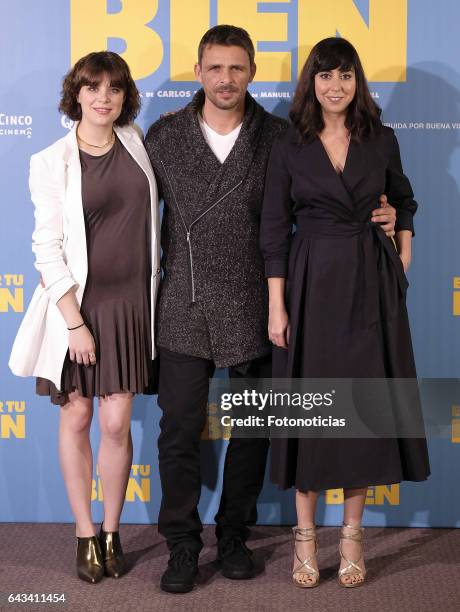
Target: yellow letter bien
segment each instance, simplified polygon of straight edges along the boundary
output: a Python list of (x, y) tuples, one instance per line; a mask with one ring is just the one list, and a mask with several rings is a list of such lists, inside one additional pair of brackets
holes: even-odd
[(71, 0), (71, 59), (72, 65), (81, 57), (95, 50), (107, 49), (107, 42), (109, 38), (122, 38), (126, 44), (126, 50), (122, 55), (129, 66), (134, 79), (144, 78), (155, 72), (161, 64), (163, 59), (163, 45), (159, 34), (146, 25), (154, 18), (158, 9), (158, 0), (125, 0), (121, 1), (122, 9), (116, 13), (107, 13), (107, 0)]
[(171, 81), (195, 81), (194, 66), (197, 61), (197, 52), (199, 43), (203, 35), (210, 28), (210, 0), (196, 0), (192, 3), (188, 0), (171, 0), (170, 5), (170, 66)]
[(313, 45), (324, 38), (339, 35), (349, 40), (356, 48), (359, 54), (368, 80), (379, 82), (397, 82), (406, 80), (407, 54), (407, 0), (369, 0), (369, 26), (363, 19), (353, 0), (298, 0), (299, 6), (298, 18), (299, 74)]
[(24, 308), (24, 297), (22, 288), (16, 288), (12, 290), (5, 288), (0, 288), (0, 312), (6, 312), (10, 309), (15, 312), (23, 312)]
[[(257, 43), (262, 41), (277, 42), (284, 42), (288, 40), (288, 17), (286, 13), (262, 12), (258, 11), (259, 0), (218, 0), (218, 24), (235, 24), (247, 30), (251, 37), (256, 49), (255, 61), (257, 65), (257, 71), (254, 81), (281, 82), (291, 81), (291, 53), (286, 51), (257, 51)], [(272, 2), (281, 3), (280, 0), (264, 0), (264, 4)], [(281, 2), (288, 3), (290, 0), (281, 0)]]

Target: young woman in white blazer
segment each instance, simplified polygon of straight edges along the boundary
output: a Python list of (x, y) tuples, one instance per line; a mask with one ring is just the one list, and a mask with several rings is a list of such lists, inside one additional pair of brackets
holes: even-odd
[[(51, 396), (52, 402), (60, 405), (60, 460), (70, 503), (76, 522), (77, 548), (77, 573), (81, 579), (95, 583), (105, 575), (119, 578), (126, 570), (118, 530), (132, 459), (130, 424), (133, 394), (149, 391), (154, 356), (154, 319), (156, 295), (160, 277), (159, 250), (159, 214), (156, 182), (139, 133), (132, 123), (140, 108), (140, 97), (127, 65), (118, 54), (104, 51), (92, 53), (79, 60), (64, 79), (60, 110), (77, 123), (70, 133), (31, 158), (29, 183), (35, 210), (33, 249), (41, 279), (15, 339), (9, 364), (16, 376), (37, 376), (37, 393)], [(104, 520), (97, 537), (91, 515), (91, 492), (93, 461), (89, 435), (95, 397), (99, 398), (99, 419), (101, 439), (97, 462), (104, 495)]]

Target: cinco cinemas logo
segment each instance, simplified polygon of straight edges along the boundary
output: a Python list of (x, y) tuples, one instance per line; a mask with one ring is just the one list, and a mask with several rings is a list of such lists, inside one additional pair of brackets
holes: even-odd
[[(394, 484), (389, 486), (381, 485), (368, 488), (366, 500), (366, 505), (383, 505), (387, 504), (392, 505), (400, 505), (400, 484)], [(331, 489), (326, 491), (326, 504), (330, 505), (339, 504), (343, 504), (344, 500), (343, 489)]]
[[(141, 465), (133, 464), (131, 468), (131, 472), (128, 484), (125, 498), (126, 502), (133, 502), (137, 501), (145, 502), (149, 502), (151, 498), (151, 465)], [(103, 501), (103, 495), (102, 484), (97, 467), (96, 472), (96, 479), (92, 479), (92, 492), (91, 501)]]
[(33, 119), (31, 115), (21, 115), (0, 113), (0, 136), (24, 136), (29, 139), (32, 137), (32, 127)]
[(26, 436), (26, 418), (25, 413), (26, 405), (25, 401), (7, 400), (5, 401), (0, 401), (0, 439), (11, 439), (9, 438), (24, 439)]
[(460, 316), (460, 276), (453, 278), (453, 315), (456, 316)]
[(10, 310), (14, 312), (24, 312), (24, 297), (23, 293), (24, 275), (20, 274), (0, 274), (0, 313), (4, 313)]
[[(157, 30), (160, 0), (124, 0), (116, 3), (105, 0), (70, 0), (71, 48), (71, 63), (95, 49), (105, 49), (109, 38), (121, 39), (125, 45), (124, 58), (130, 66), (134, 79), (142, 79), (155, 73), (167, 61), (168, 78), (179, 82), (194, 81), (193, 67), (195, 62), (198, 44), (204, 32), (213, 24), (211, 14), (218, 24), (232, 23), (247, 29), (257, 50), (261, 44), (269, 43), (272, 50), (261, 50), (256, 53), (257, 73), (254, 81), (271, 82), (290, 82), (300, 71), (311, 48), (319, 39), (339, 34), (353, 41), (363, 59), (364, 67), (370, 81), (393, 82), (406, 81), (407, 19), (408, 0), (369, 0), (367, 16), (361, 13), (353, 0), (299, 0), (295, 3), (288, 0), (267, 1), (250, 0), (169, 0), (170, 27), (163, 28), (164, 39)], [(293, 47), (298, 48), (297, 66), (293, 66), (294, 56), (291, 51)], [(273, 3), (268, 11), (266, 6)]]

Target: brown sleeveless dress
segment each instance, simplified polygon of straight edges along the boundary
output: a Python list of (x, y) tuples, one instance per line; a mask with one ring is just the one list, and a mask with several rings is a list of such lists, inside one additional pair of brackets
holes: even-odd
[(95, 340), (97, 363), (93, 366), (86, 366), (71, 362), (67, 353), (63, 367), (60, 391), (51, 381), (37, 377), (36, 391), (40, 395), (49, 395), (53, 404), (64, 405), (68, 400), (68, 393), (77, 389), (82, 396), (89, 398), (104, 396), (117, 392), (150, 393), (152, 380), (150, 289), (151, 264), (150, 245), (151, 218), (149, 185), (147, 177), (117, 138), (112, 149), (102, 156), (96, 156), (80, 151), (82, 174), (82, 195), (87, 243), (88, 275), (80, 312)]

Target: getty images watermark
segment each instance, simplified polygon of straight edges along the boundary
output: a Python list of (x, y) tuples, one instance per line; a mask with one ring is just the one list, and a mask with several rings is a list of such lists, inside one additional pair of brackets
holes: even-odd
[[(451, 419), (452, 405), (460, 405), (460, 379), (270, 379), (216, 378), (210, 382), (209, 416), (214, 437), (228, 437), (230, 429), (233, 437), (247, 438), (258, 437), (283, 438), (420, 438), (426, 437), (450, 438), (452, 426)], [(445, 410), (439, 403), (440, 396), (445, 402)]]
[(221, 423), (223, 427), (246, 427), (250, 428), (257, 427), (264, 428), (283, 427), (346, 427), (346, 418), (335, 418), (331, 415), (326, 416), (300, 417), (290, 417), (286, 415), (276, 415), (274, 411), (294, 409), (298, 408), (307, 411), (317, 408), (331, 407), (334, 401), (335, 389), (325, 393), (315, 392), (283, 392), (270, 390), (266, 392), (261, 392), (254, 389), (245, 389), (240, 392), (228, 392), (221, 395), (220, 407), (222, 411), (232, 411), (244, 408), (252, 412), (256, 411), (261, 412), (266, 410), (266, 415), (255, 414), (251, 413), (245, 416), (233, 416), (224, 413), (221, 417)]

